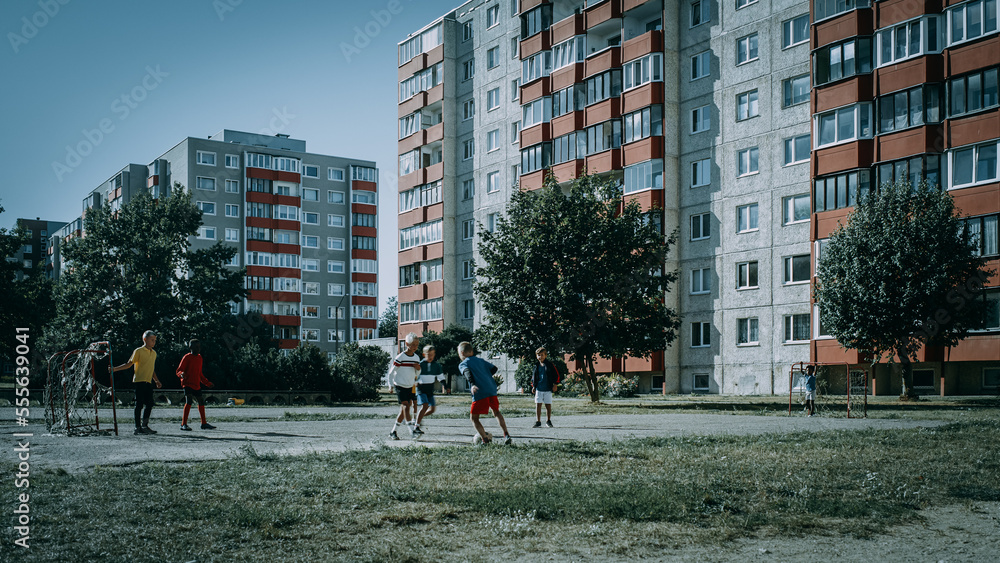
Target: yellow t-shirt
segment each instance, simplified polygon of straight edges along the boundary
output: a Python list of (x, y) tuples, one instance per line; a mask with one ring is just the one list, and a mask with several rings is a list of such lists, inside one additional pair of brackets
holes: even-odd
[(152, 381), (152, 377), (154, 373), (156, 357), (157, 355), (155, 351), (142, 346), (134, 350), (129, 361), (133, 363), (134, 375), (133, 382), (143, 382), (148, 383)]

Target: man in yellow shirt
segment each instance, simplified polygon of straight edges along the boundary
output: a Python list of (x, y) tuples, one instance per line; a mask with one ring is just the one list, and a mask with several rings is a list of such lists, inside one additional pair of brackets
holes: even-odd
[(154, 403), (152, 386), (154, 381), (157, 388), (163, 387), (155, 372), (156, 353), (153, 349), (156, 343), (157, 337), (153, 331), (147, 330), (143, 335), (144, 346), (135, 349), (127, 363), (110, 368), (111, 373), (129, 368), (134, 366), (135, 400), (135, 429), (134, 434), (153, 434), (157, 432), (149, 428), (149, 420)]

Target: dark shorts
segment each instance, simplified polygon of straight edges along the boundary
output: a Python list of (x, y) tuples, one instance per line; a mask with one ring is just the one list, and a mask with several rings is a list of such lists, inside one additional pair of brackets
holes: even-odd
[(412, 388), (406, 387), (394, 386), (395, 391), (397, 398), (398, 403), (411, 402), (415, 400), (416, 398)]
[(135, 382), (135, 401), (137, 406), (147, 406), (151, 407), (154, 405), (153, 388), (153, 384), (150, 382)]
[(417, 398), (418, 404), (428, 404), (431, 406), (436, 406), (434, 394), (435, 383), (431, 383), (429, 384), (418, 384), (417, 389)]
[(191, 405), (196, 399), (199, 405), (204, 405), (204, 402), (201, 389), (195, 390), (188, 387), (183, 387), (184, 392), (185, 404)]
[(470, 413), (476, 415), (480, 415), (487, 414), (491, 409), (495, 411), (499, 411), (499, 404), (498, 397), (495, 395), (474, 401), (471, 406)]

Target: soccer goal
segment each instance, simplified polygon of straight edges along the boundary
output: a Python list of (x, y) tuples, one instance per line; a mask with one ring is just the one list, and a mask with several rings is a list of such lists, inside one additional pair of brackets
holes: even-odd
[(792, 364), (789, 374), (789, 415), (795, 407), (805, 409), (807, 366), (814, 366), (816, 376), (815, 409), (818, 414), (836, 415), (845, 412), (848, 418), (867, 417), (868, 371), (861, 368), (852, 368), (846, 363), (817, 363), (799, 362)]
[(110, 403), (114, 435), (118, 434), (114, 381), (107, 368), (112, 365), (112, 356), (109, 341), (91, 343), (84, 349), (59, 352), (48, 358), (47, 375), (44, 398), (46, 425), (50, 433), (85, 434), (101, 432), (99, 410), (102, 404)]

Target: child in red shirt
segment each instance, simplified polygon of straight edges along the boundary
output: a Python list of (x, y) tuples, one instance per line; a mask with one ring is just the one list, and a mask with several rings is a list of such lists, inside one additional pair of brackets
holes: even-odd
[(203, 430), (215, 429), (216, 427), (207, 423), (201, 388), (202, 383), (209, 387), (215, 387), (202, 373), (202, 357), (200, 353), (200, 342), (193, 338), (189, 344), (190, 352), (183, 357), (176, 372), (181, 381), (184, 390), (185, 402), (181, 428), (184, 432), (193, 430), (187, 423), (192, 403), (196, 398), (201, 421), (201, 426)]

